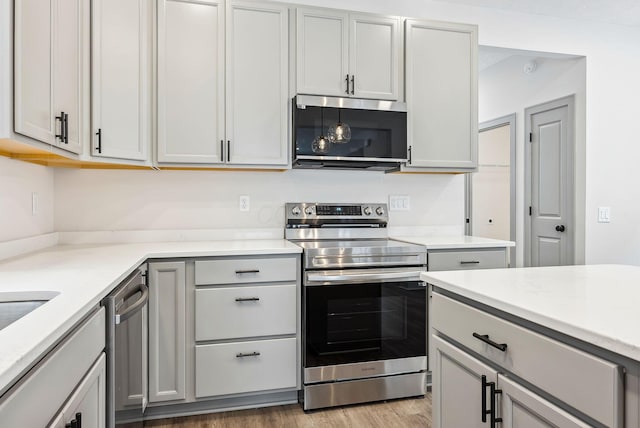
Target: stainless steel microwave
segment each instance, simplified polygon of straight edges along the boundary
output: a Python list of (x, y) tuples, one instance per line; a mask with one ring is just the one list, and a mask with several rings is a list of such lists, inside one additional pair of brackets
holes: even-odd
[[(386, 101), (299, 95), (293, 99), (293, 154), (292, 167), (297, 168), (360, 169), (377, 170), (390, 170), (399, 169), (400, 164), (407, 161), (407, 109), (405, 103)], [(350, 133), (350, 138), (339, 140), (346, 128)]]

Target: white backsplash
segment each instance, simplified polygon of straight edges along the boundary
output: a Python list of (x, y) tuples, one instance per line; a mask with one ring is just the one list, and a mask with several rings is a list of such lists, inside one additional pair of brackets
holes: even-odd
[[(464, 214), (464, 176), (445, 174), (387, 174), (366, 171), (294, 170), (281, 172), (231, 171), (141, 171), (119, 170), (77, 170), (57, 169), (55, 173), (55, 231), (62, 232), (102, 231), (102, 239), (112, 239), (115, 232), (155, 230), (182, 240), (181, 236), (233, 236), (245, 229), (270, 230), (282, 230), (284, 226), (284, 203), (289, 202), (388, 202), (389, 195), (409, 195), (411, 199), (411, 210), (390, 212), (389, 227), (422, 227), (437, 233), (441, 227), (444, 231), (459, 230), (462, 234)], [(244, 213), (239, 210), (239, 195), (248, 195), (250, 199), (250, 210)], [(62, 240), (78, 241), (81, 235), (67, 235)]]

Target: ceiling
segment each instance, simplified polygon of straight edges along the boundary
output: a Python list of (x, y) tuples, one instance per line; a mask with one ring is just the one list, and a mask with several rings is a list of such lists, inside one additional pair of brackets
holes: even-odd
[(550, 16), (591, 21), (596, 22), (629, 26), (640, 26), (640, 0), (635, 0), (435, 0), (444, 2), (499, 9), (517, 12)]
[(566, 60), (574, 60), (581, 57), (578, 56), (558, 53), (544, 52), (522, 50), (480, 45), (478, 53), (478, 71), (481, 72), (490, 67), (515, 56), (521, 57), (523, 66), (527, 62), (540, 60), (541, 59)]

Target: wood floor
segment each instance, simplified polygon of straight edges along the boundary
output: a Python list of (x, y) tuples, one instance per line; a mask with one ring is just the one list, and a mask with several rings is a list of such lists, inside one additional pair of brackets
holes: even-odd
[(426, 398), (393, 400), (392, 401), (350, 406), (312, 411), (305, 413), (299, 405), (279, 406), (230, 412), (224, 412), (197, 416), (159, 420), (145, 422), (145, 427), (162, 428), (235, 428), (284, 427), (288, 428), (301, 427), (377, 427), (382, 428), (395, 427), (414, 427), (431, 428), (431, 394), (427, 393)]

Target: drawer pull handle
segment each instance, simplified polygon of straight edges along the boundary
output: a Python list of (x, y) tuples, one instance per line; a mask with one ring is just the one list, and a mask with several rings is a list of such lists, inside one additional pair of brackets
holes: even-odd
[(507, 344), (505, 343), (500, 344), (491, 340), (490, 341), (489, 335), (481, 335), (477, 333), (474, 332), (472, 336), (503, 352), (507, 351)]
[(247, 270), (237, 270), (234, 272), (238, 275), (243, 274), (258, 273), (261, 271), (258, 269), (251, 269)]
[(245, 302), (254, 301), (258, 301), (261, 299), (258, 297), (238, 297), (234, 299), (237, 302)]
[(240, 353), (236, 354), (236, 357), (239, 358), (250, 357), (259, 356), (261, 355), (260, 352), (252, 352), (250, 353)]
[(460, 261), (461, 266), (462, 265), (471, 264), (480, 264), (480, 261)]

